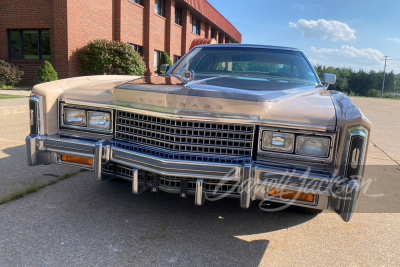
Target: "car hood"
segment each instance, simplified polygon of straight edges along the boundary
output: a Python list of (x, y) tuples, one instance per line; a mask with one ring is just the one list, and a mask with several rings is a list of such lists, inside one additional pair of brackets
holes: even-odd
[[(184, 84), (175, 78), (152, 77), (138, 79), (119, 85), (115, 84), (112, 88), (106, 89), (109, 84), (101, 84), (101, 86), (94, 84), (69, 90), (65, 95), (65, 100), (74, 100), (95, 102), (177, 115), (185, 115), (205, 117), (219, 117), (257, 120), (266, 123), (293, 124), (315, 127), (334, 128), (336, 124), (336, 114), (330, 93), (326, 90), (313, 84), (295, 81), (279, 80), (270, 81), (255, 78), (217, 77), (195, 81)], [(268, 87), (264, 86), (268, 82)]]

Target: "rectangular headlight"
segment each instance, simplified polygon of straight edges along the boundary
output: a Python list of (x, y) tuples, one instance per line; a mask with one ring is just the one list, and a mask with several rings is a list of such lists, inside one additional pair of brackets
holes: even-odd
[(107, 130), (111, 129), (111, 122), (110, 113), (93, 111), (89, 111), (88, 114), (88, 126), (92, 128), (102, 129), (106, 129)]
[(84, 110), (68, 108), (65, 108), (64, 111), (64, 123), (66, 124), (78, 126), (86, 126), (86, 111)]
[(307, 136), (299, 136), (297, 137), (296, 146), (296, 154), (312, 156), (313, 157), (319, 157), (324, 158), (329, 156), (330, 146), (330, 138), (321, 137)]
[(295, 135), (290, 133), (272, 132), (268, 131), (264, 131), (262, 137), (262, 149), (265, 150), (283, 152), (288, 153), (292, 153), (294, 150), (294, 145)]

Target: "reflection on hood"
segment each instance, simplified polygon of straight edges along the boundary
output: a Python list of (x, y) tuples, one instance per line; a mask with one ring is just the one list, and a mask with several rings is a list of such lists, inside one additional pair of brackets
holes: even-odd
[(193, 96), (230, 99), (255, 102), (278, 101), (289, 97), (320, 90), (322, 88), (316, 88), (316, 84), (308, 82), (295, 81), (291, 81), (280, 79), (270, 79), (243, 77), (234, 77), (222, 76), (220, 77), (214, 77), (206, 79), (194, 81), (184, 84), (173, 78), (166, 78), (156, 77), (151, 79), (138, 80), (118, 86), (116, 89), (142, 91), (167, 94), (172, 95)]
[[(115, 87), (113, 97), (113, 104), (125, 107), (171, 114), (186, 116), (238, 118), (247, 119), (264, 123), (273, 122), (286, 123), (302, 125), (317, 125), (322, 127), (333, 128), (336, 124), (336, 112), (329, 92), (311, 83), (293, 82), (285, 82), (278, 80), (268, 81), (264, 79), (223, 77), (212, 78), (189, 82), (185, 84), (173, 78), (165, 78), (158, 77), (150, 79), (140, 79)], [(260, 89), (264, 84), (268, 90), (251, 90), (255, 88)], [(273, 85), (280, 89), (273, 90)]]

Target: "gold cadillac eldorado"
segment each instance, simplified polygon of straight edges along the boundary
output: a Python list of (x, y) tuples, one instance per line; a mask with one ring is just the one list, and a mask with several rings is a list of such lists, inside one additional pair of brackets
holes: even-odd
[(196, 206), (224, 197), (237, 198), (241, 207), (248, 208), (254, 200), (259, 203), (270, 202), (298, 206), (310, 210), (332, 210), (338, 213), (344, 221), (349, 221), (354, 213), (363, 175), (371, 124), (356, 105), (343, 93), (326, 89), (336, 82), (336, 75), (326, 74), (322, 83), (304, 53), (293, 48), (235, 44), (231, 45), (205, 45), (194, 48), (173, 67), (163, 64), (164, 75), (143, 77), (125, 76), (91, 76), (66, 79), (34, 86), (30, 100), (30, 134), (26, 140), (27, 159), (30, 166), (54, 163), (71, 165), (92, 170), (95, 178), (101, 181), (116, 178), (132, 181), (132, 193), (138, 194), (148, 189), (154, 192), (162, 191), (186, 197), (193, 195)]

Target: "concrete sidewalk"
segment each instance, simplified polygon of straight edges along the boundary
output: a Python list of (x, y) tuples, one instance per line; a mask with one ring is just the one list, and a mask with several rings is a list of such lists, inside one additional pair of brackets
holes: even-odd
[(0, 99), (0, 115), (18, 114), (21, 113), (28, 112), (29, 110), (28, 101), (28, 97), (23, 97), (25, 98), (5, 99)]

